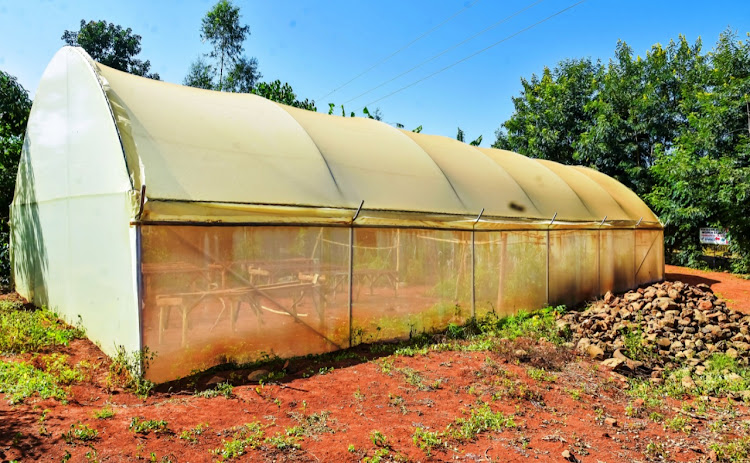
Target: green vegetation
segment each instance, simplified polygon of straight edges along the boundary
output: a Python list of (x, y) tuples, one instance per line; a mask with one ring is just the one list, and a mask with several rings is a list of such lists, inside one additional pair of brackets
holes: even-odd
[(166, 421), (162, 420), (147, 420), (142, 417), (132, 417), (129, 427), (129, 430), (135, 433), (145, 434), (154, 433), (167, 433), (171, 432)]
[(722, 462), (746, 462), (750, 457), (750, 438), (745, 437), (725, 443), (713, 443), (709, 445), (709, 448), (715, 452), (717, 457), (717, 461)]
[(98, 431), (86, 424), (79, 422), (72, 424), (67, 432), (62, 433), (63, 440), (69, 444), (73, 444), (77, 441), (86, 442), (96, 439), (98, 436)]
[(70, 327), (59, 321), (55, 314), (45, 309), (32, 310), (26, 310), (20, 302), (14, 302), (3, 300), (0, 304), (0, 353), (14, 353), (43, 352), (57, 346), (66, 346), (74, 339), (82, 338), (85, 334), (79, 329)]
[(11, 404), (23, 403), (25, 399), (37, 395), (43, 399), (52, 398), (63, 401), (67, 399), (67, 391), (59, 386), (55, 379), (51, 374), (38, 370), (28, 363), (22, 362), (7, 362), (0, 360), (0, 392), (5, 393)]
[(739, 40), (736, 33), (728, 28), (720, 37), (712, 50), (705, 53), (700, 39), (691, 45), (683, 35), (664, 46), (655, 43), (644, 55), (638, 55), (624, 42), (618, 42), (613, 58), (607, 63), (585, 59), (565, 59), (552, 68), (545, 67), (541, 75), (521, 80), (522, 90), (513, 100), (515, 111), (497, 132), (494, 147), (512, 150), (531, 157), (548, 159), (567, 164), (583, 164), (615, 178), (645, 198), (664, 224), (667, 262), (700, 267), (703, 250), (697, 239), (697, 228), (707, 226), (727, 228), (734, 241), (730, 248), (737, 258), (732, 261), (733, 271), (750, 274), (750, 217), (745, 213), (750, 207), (747, 179), (750, 175), (750, 128), (748, 121), (750, 110), (750, 40)]
[(115, 414), (114, 410), (112, 409), (111, 405), (107, 404), (105, 407), (100, 410), (97, 410), (93, 412), (93, 416), (98, 419), (107, 419), (112, 418)]
[(107, 387), (111, 389), (118, 387), (122, 387), (132, 392), (140, 397), (146, 397), (154, 387), (153, 383), (143, 377), (142, 372), (156, 355), (146, 348), (142, 351), (128, 353), (120, 346), (112, 360), (108, 374), (106, 378)]
[(130, 28), (124, 29), (119, 25), (102, 21), (86, 21), (81, 19), (79, 31), (65, 30), (61, 38), (67, 45), (83, 47), (95, 61), (122, 71), (141, 76), (159, 80), (159, 73), (149, 73), (151, 65), (149, 60), (143, 61), (135, 57), (141, 52), (141, 35), (133, 34)]
[(179, 434), (179, 439), (186, 440), (191, 443), (197, 443), (198, 439), (198, 436), (202, 435), (210, 426), (206, 423), (199, 423), (194, 427), (190, 429), (184, 430)]
[(212, 389), (208, 389), (204, 391), (198, 392), (196, 395), (200, 397), (209, 398), (215, 397), (221, 395), (227, 398), (231, 398), (233, 395), (233, 385), (228, 382), (220, 382)]
[(451, 440), (462, 442), (475, 440), (479, 434), (491, 431), (500, 432), (506, 429), (516, 427), (513, 415), (505, 415), (501, 412), (494, 412), (487, 403), (481, 403), (470, 410), (469, 418), (458, 418), (448, 425), (444, 431), (429, 431), (419, 427), (415, 428), (412, 438), (414, 444), (425, 452), (427, 456), (431, 456), (433, 449), (440, 447), (447, 447)]
[(223, 460), (229, 460), (243, 455), (247, 449), (255, 449), (260, 447), (264, 434), (263, 426), (258, 422), (253, 422), (246, 424), (235, 431), (232, 439), (228, 440), (222, 440), (222, 447), (212, 451), (213, 454), (218, 456)]

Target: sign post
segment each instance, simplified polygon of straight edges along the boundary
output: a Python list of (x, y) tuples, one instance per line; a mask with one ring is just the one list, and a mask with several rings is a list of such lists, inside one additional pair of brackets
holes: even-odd
[(700, 228), (699, 237), (701, 244), (708, 244), (713, 245), (713, 266), (715, 269), (716, 246), (727, 246), (731, 243), (730, 238), (726, 229), (714, 228)]

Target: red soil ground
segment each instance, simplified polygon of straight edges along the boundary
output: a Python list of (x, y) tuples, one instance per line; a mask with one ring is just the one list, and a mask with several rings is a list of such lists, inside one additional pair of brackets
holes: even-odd
[[(97, 365), (91, 380), (71, 386), (69, 403), (31, 398), (16, 406), (0, 400), (0, 461), (70, 461), (157, 461), (190, 462), (216, 461), (218, 456), (210, 452), (232, 438), (236, 426), (259, 421), (266, 437), (282, 434), (314, 414), (327, 417), (325, 424), (302, 438), (299, 449), (277, 449), (267, 442), (239, 457), (236, 461), (358, 461), (373, 457), (380, 448), (371, 437), (378, 430), (387, 440), (382, 461), (563, 461), (562, 452), (566, 450), (582, 462), (651, 461), (710, 461), (710, 444), (728, 442), (747, 434), (748, 406), (730, 399), (684, 397), (680, 400), (665, 398), (659, 407), (651, 407), (628, 394), (625, 380), (596, 363), (546, 343), (519, 340), (488, 351), (432, 351), (423, 356), (386, 355), (376, 346), (360, 346), (333, 357), (298, 359), (265, 367), (286, 374), (276, 382), (263, 385), (239, 380), (231, 397), (202, 398), (194, 394), (211, 379), (230, 379), (231, 371), (210, 374), (189, 383), (160, 388), (146, 399), (139, 399), (131, 393), (105, 387), (109, 361), (90, 341), (78, 340), (60, 351), (69, 355), (71, 364), (85, 359)], [(513, 419), (513, 425), (501, 431), (481, 431), (474, 440), (463, 442), (444, 437), (447, 447), (434, 448), (429, 456), (412, 440), (417, 427), (437, 432), (456, 427), (456, 420), (467, 419), (483, 402)], [(709, 273), (667, 266), (667, 278), (692, 283), (706, 282), (736, 309), (750, 310), (750, 282), (724, 273)], [(133, 417), (167, 421), (168, 433), (137, 434), (128, 429)], [(76, 423), (85, 423), (98, 431), (98, 437), (89, 442), (66, 443), (62, 436)], [(180, 437), (181, 433), (203, 423), (209, 427), (192, 442)], [(93, 413), (109, 405), (115, 413), (110, 419), (96, 419)], [(676, 418), (682, 425), (675, 430), (664, 424)], [(541, 379), (533, 368), (543, 368), (549, 373)], [(518, 358), (518, 348), (529, 354)]]

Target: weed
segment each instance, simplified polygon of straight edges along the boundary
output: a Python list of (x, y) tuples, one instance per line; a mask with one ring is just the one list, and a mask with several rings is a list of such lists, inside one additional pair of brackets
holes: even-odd
[(394, 407), (400, 409), (401, 413), (405, 415), (409, 412), (408, 411), (405, 405), (405, 401), (402, 397), (398, 395), (394, 395), (389, 393), (389, 405)]
[(649, 442), (646, 447), (645, 456), (650, 460), (656, 460), (667, 461), (671, 458), (669, 454), (664, 443), (658, 442)]
[(362, 394), (360, 388), (358, 387), (354, 394), (355, 399), (359, 400), (360, 401), (364, 400), (365, 398), (364, 394)]
[(45, 421), (50, 410), (48, 409), (44, 409), (41, 414), (38, 420), (39, 426), (39, 433), (41, 436), (46, 435), (50, 434), (49, 433), (46, 428)]
[(129, 428), (133, 433), (148, 434), (152, 432), (157, 433), (169, 433), (168, 422), (161, 420), (146, 420), (142, 417), (132, 417)]
[(149, 362), (155, 358), (155, 353), (150, 352), (147, 346), (143, 351), (138, 351), (128, 354), (122, 346), (117, 347), (116, 355), (112, 359), (109, 372), (106, 379), (107, 387), (110, 389), (120, 386), (132, 392), (140, 397), (146, 397), (154, 387), (153, 383), (143, 377), (143, 372), (147, 367)]
[(432, 450), (433, 448), (445, 445), (442, 439), (442, 433), (438, 432), (427, 431), (420, 427), (417, 427), (414, 432), (412, 439), (415, 445), (426, 453), (427, 457), (431, 456)]
[(557, 376), (553, 374), (550, 374), (542, 368), (537, 368), (531, 367), (527, 369), (527, 375), (532, 379), (537, 380), (535, 381), (554, 382), (557, 380)]
[(392, 371), (394, 367), (394, 360), (389, 358), (384, 358), (380, 362), (379, 361), (380, 365), (381, 372), (390, 376)]
[(506, 428), (512, 428), (516, 426), (513, 415), (506, 416), (501, 412), (493, 412), (487, 403), (471, 410), (471, 416), (468, 418), (458, 418), (450, 426), (452, 436), (459, 441), (474, 440), (478, 434), (488, 431), (501, 431)]
[(67, 346), (74, 339), (81, 338), (85, 335), (81, 329), (69, 327), (60, 321), (55, 314), (45, 309), (26, 310), (20, 302), (0, 301), (0, 352), (15, 353), (39, 352), (61, 345)]
[(94, 411), (93, 416), (98, 419), (108, 419), (114, 416), (115, 414), (114, 410), (113, 410), (109, 404), (107, 404), (103, 409)]
[(335, 420), (329, 419), (330, 411), (320, 411), (322, 412), (305, 415), (292, 412), (288, 413), (290, 417), (299, 423), (299, 427), (303, 435), (309, 436), (324, 433), (333, 433), (334, 431), (329, 425), (329, 421), (335, 422)]
[(691, 429), (689, 425), (690, 420), (685, 417), (677, 414), (674, 418), (668, 419), (664, 423), (664, 428), (665, 430), (669, 429), (675, 431), (680, 431), (690, 434)]
[(67, 391), (59, 386), (56, 382), (54, 377), (48, 373), (38, 370), (28, 363), (22, 362), (7, 362), (0, 360), (0, 392), (5, 393), (11, 404), (16, 404), (21, 403), (26, 399), (37, 393), (41, 399), (53, 398), (63, 401), (67, 400)]
[(198, 439), (198, 436), (202, 435), (210, 426), (206, 423), (201, 423), (190, 429), (184, 430), (179, 434), (179, 439), (186, 440), (191, 443), (197, 443)]
[(572, 389), (567, 388), (566, 387), (565, 392), (571, 396), (574, 400), (579, 401), (582, 399), (583, 391), (584, 393), (583, 389), (576, 388)]
[(222, 440), (222, 447), (211, 451), (213, 454), (217, 455), (223, 460), (228, 460), (243, 455), (248, 448), (253, 449), (260, 447), (264, 433), (262, 425), (256, 421), (251, 423), (247, 423), (242, 427), (237, 430), (231, 440)]
[(638, 328), (633, 329), (629, 326), (625, 326), (619, 330), (622, 333), (625, 346), (625, 355), (632, 360), (641, 361), (649, 361), (653, 359), (655, 355), (654, 349), (645, 344), (642, 330)]
[(354, 444), (349, 444), (347, 450), (351, 453), (355, 453), (356, 451), (356, 446), (355, 448)]
[(657, 423), (664, 421), (664, 415), (660, 413), (656, 412), (653, 412), (649, 415), (649, 419), (654, 422)]
[(87, 425), (80, 422), (71, 425), (70, 428), (67, 432), (62, 433), (63, 440), (70, 445), (74, 445), (76, 441), (87, 442), (96, 439), (99, 434), (97, 430)]
[(233, 395), (233, 385), (228, 382), (219, 382), (213, 389), (209, 389), (196, 393), (197, 396), (206, 398), (210, 398), (222, 395), (226, 398), (231, 398)]
[(370, 433), (370, 439), (375, 446), (385, 448), (390, 448), (390, 445), (386, 436), (382, 432), (375, 430)]
[(295, 427), (286, 430), (285, 435), (278, 432), (273, 436), (266, 438), (264, 442), (280, 450), (297, 449), (301, 448), (300, 441), (302, 441), (301, 432), (301, 428)]
[(333, 372), (334, 371), (334, 367), (321, 367), (318, 372), (319, 375), (325, 375)]
[(709, 445), (709, 448), (716, 452), (717, 457), (717, 461), (724, 462), (746, 462), (750, 457), (750, 438), (744, 437), (745, 438), (738, 439), (725, 443), (713, 443)]

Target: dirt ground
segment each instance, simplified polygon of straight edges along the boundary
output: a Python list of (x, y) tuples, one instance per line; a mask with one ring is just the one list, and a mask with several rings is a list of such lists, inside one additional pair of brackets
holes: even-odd
[[(110, 361), (91, 342), (78, 339), (59, 351), (69, 355), (71, 364), (86, 358), (96, 366), (91, 379), (71, 386), (69, 403), (31, 398), (16, 406), (0, 400), (0, 461), (148, 461), (197, 462), (222, 460), (221, 450), (230, 449), (232, 440), (245, 439), (250, 444), (235, 461), (299, 461), (322, 462), (355, 461), (580, 461), (584, 462), (709, 461), (722, 458), (711, 450), (711, 444), (731, 443), (748, 435), (750, 410), (743, 402), (725, 398), (685, 396), (679, 399), (663, 397), (658, 407), (630, 393), (628, 381), (594, 362), (542, 340), (538, 342), (521, 338), (484, 349), (466, 345), (466, 349), (393, 351), (390, 345), (365, 345), (335, 354), (276, 362), (259, 367), (268, 371), (214, 371), (198, 378), (160, 387), (146, 399), (105, 384)], [(667, 279), (708, 284), (735, 309), (750, 312), (750, 281), (730, 275), (667, 266)], [(198, 394), (225, 380), (235, 384), (230, 394), (207, 398)], [(134, 419), (164, 421), (156, 431), (130, 429)], [(84, 424), (98, 432), (91, 440), (69, 437)], [(489, 407), (493, 417), (505, 419), (499, 428), (478, 418)], [(454, 434), (471, 422), (475, 426), (469, 439)], [(427, 446), (428, 438), (419, 429), (443, 437)], [(97, 418), (94, 413), (109, 409), (114, 413), (110, 418)], [(264, 384), (245, 378), (271, 374)]]

